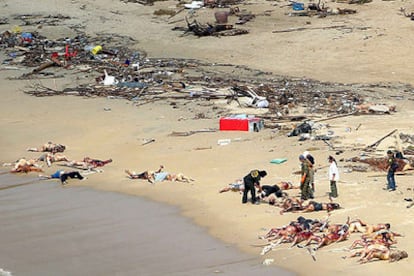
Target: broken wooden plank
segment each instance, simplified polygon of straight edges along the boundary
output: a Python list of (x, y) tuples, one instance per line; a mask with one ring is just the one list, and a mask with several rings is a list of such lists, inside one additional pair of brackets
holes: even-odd
[(204, 128), (206, 129), (202, 129), (193, 131), (181, 131), (183, 132), (174, 131), (169, 135), (171, 136), (188, 136), (192, 135), (196, 133), (207, 132), (216, 132), (217, 130), (218, 129), (210, 128)]
[(395, 129), (389, 133), (378, 140), (372, 144), (366, 147), (369, 149), (375, 148), (376, 147), (385, 139), (390, 136), (398, 130), (396, 129)]
[(193, 149), (195, 150), (203, 150), (212, 149), (212, 147), (210, 146), (208, 147), (197, 147)]
[(352, 28), (345, 25), (332, 25), (334, 26), (316, 27), (304, 27), (292, 28), (281, 30), (275, 30), (271, 32), (274, 33), (279, 33), (292, 32), (299, 31), (314, 30), (318, 30), (333, 29), (348, 28)]
[(356, 114), (357, 113), (353, 112), (351, 113), (336, 115), (325, 118), (317, 120), (316, 121), (316, 122), (320, 122), (334, 119), (345, 117), (351, 116)]

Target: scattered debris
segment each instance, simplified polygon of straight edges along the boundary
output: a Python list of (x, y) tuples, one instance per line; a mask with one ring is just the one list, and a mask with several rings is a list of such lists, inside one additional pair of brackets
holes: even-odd
[[(414, 89), (410, 85), (400, 84), (391, 85), (383, 84), (354, 84), (350, 85), (327, 83), (306, 79), (275, 76), (270, 73), (237, 65), (212, 63), (189, 59), (149, 58), (144, 51), (129, 47), (137, 42), (129, 37), (116, 34), (99, 33), (97, 37), (90, 37), (81, 32), (75, 37), (52, 40), (42, 36), (35, 32), (27, 33), (6, 31), (0, 35), (0, 46), (7, 56), (2, 65), (23, 70), (34, 67), (15, 79), (37, 79), (31, 82), (24, 92), (38, 97), (58, 95), (73, 95), (87, 97), (123, 98), (134, 102), (136, 106), (169, 99), (172, 108), (178, 108), (176, 101), (181, 100), (207, 101), (225, 99), (229, 105), (235, 102), (241, 107), (258, 108), (266, 108), (268, 111), (256, 116), (263, 119), (265, 128), (276, 128), (282, 131), (292, 132), (292, 127), (286, 123), (300, 124), (304, 122), (328, 120), (342, 116), (373, 114), (392, 114), (395, 110), (395, 106), (383, 103), (385, 94), (397, 93), (401, 99), (408, 99)], [(42, 84), (38, 79), (63, 77), (68, 70), (77, 74), (97, 75), (94, 82), (87, 79), (73, 87), (66, 87), (60, 90), (56, 87), (49, 87)], [(194, 21), (188, 25), (201, 35), (205, 32), (210, 35), (225, 32), (218, 29), (228, 29), (228, 25), (202, 25)], [(321, 134), (310, 138), (326, 141), (332, 137)], [(289, 115), (299, 109), (304, 110), (299, 114)], [(50, 18), (68, 18), (63, 15)], [(225, 112), (224, 109), (215, 111), (216, 113)], [(48, 18), (39, 16), (30, 18)], [(195, 116), (196, 120), (204, 118)], [(223, 117), (234, 114), (223, 114)], [(333, 143), (330, 148), (336, 148)], [(368, 101), (364, 98), (369, 95)]]
[(153, 138), (145, 138), (147, 139), (142, 139), (142, 144), (140, 145), (147, 145), (147, 144), (155, 142), (155, 139)]
[(288, 137), (295, 136), (297, 136), (304, 133), (311, 133), (312, 131), (312, 127), (310, 122), (304, 122), (302, 123), (296, 127), (295, 128), (292, 132), (288, 134)]
[(217, 130), (218, 129), (208, 128), (204, 128), (206, 129), (202, 129), (193, 131), (189, 131), (181, 132), (174, 131), (169, 135), (174, 136), (188, 136), (192, 135), (196, 133), (211, 132), (216, 132)]
[(232, 24), (214, 24), (206, 23), (204, 24), (200, 23), (196, 20), (189, 22), (187, 18), (186, 19), (187, 25), (187, 29), (180, 28), (176, 27), (172, 30), (183, 30), (185, 34), (192, 33), (199, 37), (206, 36), (232, 36), (246, 34), (248, 33), (248, 30), (242, 29), (238, 29), (234, 28)]
[(396, 129), (394, 129), (394, 130), (384, 136), (372, 144), (367, 146), (367, 149), (375, 148), (385, 139), (393, 134), (398, 130)]
[(268, 259), (270, 258), (266, 259), (265, 259), (262, 264), (267, 266), (272, 264), (274, 261), (274, 259)]

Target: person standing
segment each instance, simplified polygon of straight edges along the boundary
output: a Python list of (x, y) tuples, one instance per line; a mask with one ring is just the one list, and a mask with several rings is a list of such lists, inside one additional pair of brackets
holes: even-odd
[(339, 179), (339, 172), (337, 167), (337, 163), (334, 157), (330, 156), (328, 158), (328, 162), (330, 163), (328, 175), (330, 183), (330, 190), (329, 197), (334, 197), (334, 198), (338, 197), (337, 186), (336, 184)]
[(300, 183), (301, 195), (301, 199), (303, 200), (307, 200), (311, 195), (311, 190), (310, 186), (311, 178), (312, 174), (311, 176), (310, 160), (306, 159), (304, 155), (299, 155), (299, 159), (301, 163), (301, 179)]
[(247, 199), (249, 191), (251, 194), (251, 200), (253, 204), (258, 204), (259, 202), (256, 197), (256, 188), (257, 186), (260, 190), (260, 180), (267, 175), (266, 171), (253, 170), (243, 178), (244, 186), (242, 201), (243, 204), (247, 203)]
[(314, 198), (315, 186), (314, 179), (314, 175), (316, 171), (315, 166), (315, 160), (313, 156), (307, 151), (306, 150), (303, 154), (305, 157), (309, 162), (310, 183), (310, 187), (309, 192), (310, 190), (310, 196), (308, 196), (312, 199)]
[(395, 180), (395, 172), (398, 167), (398, 165), (395, 159), (394, 154), (391, 150), (388, 150), (387, 153), (387, 168), (386, 166), (387, 172), (387, 186), (386, 190), (391, 191), (395, 191), (396, 187)]

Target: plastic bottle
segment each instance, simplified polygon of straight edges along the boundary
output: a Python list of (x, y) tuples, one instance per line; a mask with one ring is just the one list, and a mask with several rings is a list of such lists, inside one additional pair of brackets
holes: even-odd
[(93, 55), (95, 55), (102, 51), (102, 46), (98, 45), (99, 46), (95, 46), (91, 51)]

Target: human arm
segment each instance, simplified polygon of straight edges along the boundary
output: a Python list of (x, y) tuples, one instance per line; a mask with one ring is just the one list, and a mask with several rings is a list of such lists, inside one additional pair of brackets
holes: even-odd
[(164, 168), (163, 164), (162, 166), (161, 164), (159, 168), (156, 172), (156, 173), (160, 173)]

